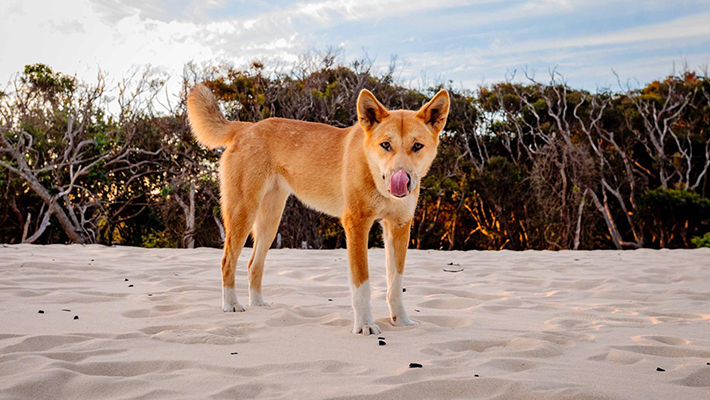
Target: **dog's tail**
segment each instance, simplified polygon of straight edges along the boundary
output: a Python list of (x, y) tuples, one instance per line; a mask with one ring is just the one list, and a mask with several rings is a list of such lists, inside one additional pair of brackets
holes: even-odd
[(187, 99), (187, 112), (192, 131), (197, 141), (207, 147), (212, 149), (229, 144), (236, 133), (252, 124), (247, 122), (231, 121), (231, 122), (226, 119), (220, 110), (215, 97), (207, 87), (201, 84), (197, 84), (191, 91)]

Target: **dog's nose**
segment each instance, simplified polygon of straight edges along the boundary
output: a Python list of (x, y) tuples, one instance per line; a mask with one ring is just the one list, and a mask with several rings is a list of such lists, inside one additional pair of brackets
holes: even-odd
[(409, 173), (405, 173), (407, 174), (408, 182), (407, 188), (410, 193), (413, 189), (413, 182)]

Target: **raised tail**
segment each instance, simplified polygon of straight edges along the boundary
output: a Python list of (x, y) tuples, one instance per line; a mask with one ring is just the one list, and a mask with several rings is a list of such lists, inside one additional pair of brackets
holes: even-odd
[(233, 136), (242, 129), (251, 125), (251, 123), (234, 121), (228, 121), (224, 116), (220, 110), (215, 97), (207, 87), (201, 84), (197, 84), (191, 91), (187, 99), (187, 112), (189, 121), (194, 135), (198, 142), (209, 148), (213, 149), (221, 146), (225, 146), (231, 143)]

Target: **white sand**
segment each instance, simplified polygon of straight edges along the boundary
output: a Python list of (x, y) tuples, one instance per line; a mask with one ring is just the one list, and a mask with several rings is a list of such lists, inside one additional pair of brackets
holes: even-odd
[[(380, 248), (369, 251), (373, 289), (373, 314), (387, 340), (381, 348), (376, 337), (353, 336), (345, 251), (272, 250), (267, 258), (264, 297), (274, 308), (249, 309), (244, 313), (223, 313), (220, 308), (219, 249), (168, 250), (91, 246), (21, 246), (0, 246), (0, 399), (145, 399), (252, 398), (305, 399), (338, 398), (401, 399), (465, 398), (496, 399), (710, 399), (710, 249), (669, 251), (597, 252), (459, 252), (409, 251), (407, 262), (405, 304), (419, 328), (395, 328), (390, 325), (385, 301), (384, 252)], [(247, 302), (245, 265), (238, 265), (238, 293), (244, 306)], [(449, 262), (461, 265), (462, 273), (443, 272)], [(410, 361), (424, 364), (422, 369), (408, 369)], [(246, 249), (240, 260), (247, 261), (251, 250)]]

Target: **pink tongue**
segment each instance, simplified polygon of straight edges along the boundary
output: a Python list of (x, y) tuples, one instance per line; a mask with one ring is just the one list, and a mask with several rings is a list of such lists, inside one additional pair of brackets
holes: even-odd
[(395, 196), (402, 197), (408, 195), (408, 190), (409, 178), (407, 174), (404, 170), (400, 170), (394, 174), (391, 178), (390, 189), (391, 194)]

